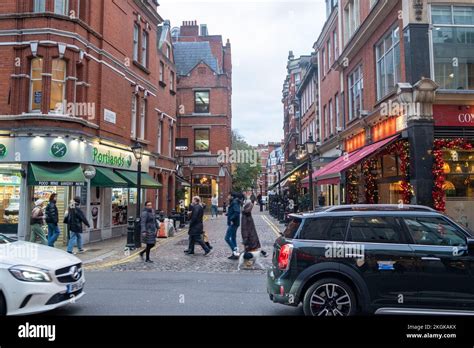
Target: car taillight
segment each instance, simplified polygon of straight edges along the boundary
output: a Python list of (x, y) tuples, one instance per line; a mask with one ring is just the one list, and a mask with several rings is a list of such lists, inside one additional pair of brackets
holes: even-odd
[(289, 267), (293, 246), (290, 244), (286, 244), (281, 247), (280, 252), (278, 258), (278, 266), (280, 270), (287, 270)]

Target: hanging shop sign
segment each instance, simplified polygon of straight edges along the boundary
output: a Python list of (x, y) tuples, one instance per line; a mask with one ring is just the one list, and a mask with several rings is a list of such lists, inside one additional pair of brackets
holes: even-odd
[(470, 127), (474, 127), (474, 105), (470, 106), (446, 105), (434, 105), (433, 110), (435, 126)]
[(6, 145), (1, 143), (0, 144), (0, 158), (5, 158), (7, 156), (8, 150)]

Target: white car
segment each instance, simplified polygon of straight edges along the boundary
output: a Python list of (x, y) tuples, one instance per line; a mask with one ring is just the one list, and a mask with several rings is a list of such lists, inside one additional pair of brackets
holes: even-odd
[(48, 311), (74, 302), (85, 296), (83, 290), (85, 279), (80, 259), (64, 251), (43, 245), (20, 241), (15, 241), (0, 233), (0, 315), (19, 315), (30, 314)]

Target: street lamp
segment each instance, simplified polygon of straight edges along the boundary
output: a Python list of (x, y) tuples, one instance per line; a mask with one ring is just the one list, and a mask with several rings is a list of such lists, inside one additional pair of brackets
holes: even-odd
[(135, 248), (141, 247), (141, 236), (140, 225), (141, 203), (141, 164), (143, 156), (143, 151), (144, 151), (143, 147), (140, 143), (136, 142), (131, 148), (135, 158), (137, 161), (137, 199), (136, 208), (135, 229), (134, 244)]
[(313, 183), (313, 179), (312, 156), (315, 153), (316, 149), (316, 143), (313, 138), (312, 134), (310, 134), (309, 138), (305, 144), (306, 154), (307, 152), (308, 158), (307, 157), (308, 165), (309, 179), (310, 201), (310, 206), (312, 212), (314, 209), (314, 200)]
[(194, 165), (192, 161), (191, 159), (188, 165), (190, 172), (190, 202), (192, 202), (193, 194), (193, 175)]

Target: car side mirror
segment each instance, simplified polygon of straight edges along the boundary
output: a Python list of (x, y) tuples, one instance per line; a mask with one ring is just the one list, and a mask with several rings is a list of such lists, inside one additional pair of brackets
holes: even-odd
[(474, 256), (474, 239), (472, 238), (467, 238), (467, 247), (469, 256)]

